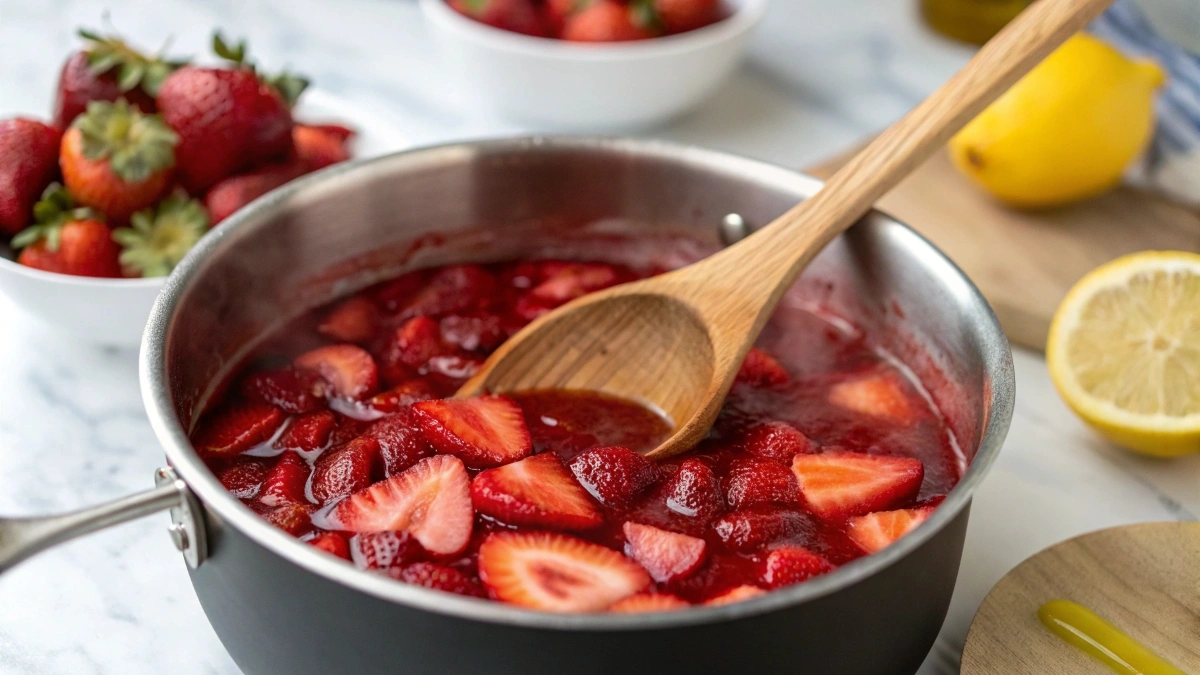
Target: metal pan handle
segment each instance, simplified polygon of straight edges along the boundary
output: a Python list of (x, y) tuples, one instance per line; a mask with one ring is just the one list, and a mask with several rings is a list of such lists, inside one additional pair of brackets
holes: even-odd
[(32, 556), (51, 547), (90, 533), (169, 509), (173, 523), (170, 530), (176, 544), (192, 567), (198, 566), (206, 553), (206, 541), (205, 530), (198, 518), (200, 511), (198, 502), (185, 483), (169, 467), (156, 471), (156, 488), (91, 507), (66, 513), (46, 516), (0, 518), (0, 575)]

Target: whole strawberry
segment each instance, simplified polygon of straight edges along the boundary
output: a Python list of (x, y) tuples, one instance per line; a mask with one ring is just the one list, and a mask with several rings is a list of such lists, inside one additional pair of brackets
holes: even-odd
[(113, 278), (122, 276), (118, 259), (120, 248), (113, 239), (111, 230), (103, 221), (100, 215), (87, 208), (77, 208), (69, 194), (61, 185), (54, 184), (47, 188), (42, 200), (34, 207), (37, 224), (22, 231), (12, 242), (14, 248), (23, 249), (18, 257), (18, 263), (41, 270), (80, 276)]
[(549, 34), (549, 27), (532, 0), (450, 0), (450, 6), (461, 14), (486, 24), (505, 30), (535, 36), (545, 36)]
[(205, 204), (213, 224), (218, 224), (230, 215), (252, 201), (272, 190), (306, 173), (309, 169), (303, 164), (297, 161), (282, 163), (274, 163), (260, 167), (250, 172), (226, 178), (209, 190), (205, 197)]
[(342, 138), (338, 132), (330, 131), (322, 127), (297, 124), (293, 130), (293, 141), (295, 158), (310, 171), (315, 171), (349, 159), (351, 155), (346, 147), (346, 139)]
[(208, 214), (199, 202), (181, 194), (173, 194), (165, 198), (154, 207), (133, 214), (129, 227), (117, 228), (111, 236), (122, 247), (119, 259), (126, 276), (159, 277), (168, 275), (189, 251), (209, 229)]
[(33, 207), (46, 187), (55, 179), (58, 173), (58, 155), (60, 140), (60, 131), (48, 125), (31, 119), (15, 118), (0, 121), (0, 234), (14, 235), (27, 226), (31, 221)]
[(668, 33), (680, 33), (703, 27), (718, 21), (721, 17), (721, 11), (720, 0), (653, 0), (653, 9), (662, 25)]
[(97, 209), (105, 214), (111, 223), (125, 223), (133, 213), (155, 203), (169, 187), (175, 160), (174, 149), (179, 139), (158, 115), (148, 115), (140, 112), (123, 99), (115, 102), (92, 101), (84, 114), (77, 117), (62, 138), (60, 165), (67, 189), (79, 204)]
[(198, 195), (224, 178), (287, 154), (291, 149), (292, 119), (289, 105), (307, 83), (301, 79), (286, 75), (274, 78), (262, 78), (255, 68), (244, 60), (244, 43), (230, 49), (218, 35), (214, 41), (217, 52), (233, 61), (232, 68), (183, 67), (168, 77), (160, 89), (156, 101), (159, 113), (180, 138), (176, 151), (177, 177), (191, 194)]
[(567, 41), (590, 42), (613, 42), (638, 40), (652, 38), (656, 33), (652, 20), (652, 13), (644, 11), (645, 3), (637, 2), (628, 5), (612, 0), (600, 0), (573, 15), (567, 20), (561, 37)]
[(106, 37), (81, 29), (78, 33), (85, 43), (81, 49), (71, 54), (61, 69), (55, 96), (53, 122), (59, 129), (66, 129), (91, 101), (111, 101), (125, 99), (144, 112), (155, 112), (154, 96), (162, 82), (172, 71), (181, 66), (182, 62), (167, 60), (158, 55), (150, 56), (134, 49), (117, 37)]

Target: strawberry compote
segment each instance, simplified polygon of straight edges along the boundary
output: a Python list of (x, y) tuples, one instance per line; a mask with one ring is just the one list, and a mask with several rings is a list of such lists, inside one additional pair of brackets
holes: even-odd
[(943, 419), (912, 377), (859, 333), (795, 307), (781, 308), (746, 361), (710, 435), (689, 453), (656, 464), (641, 457), (671, 431), (668, 421), (632, 402), (581, 393), (545, 391), (467, 399), (448, 399), (504, 339), (541, 314), (592, 291), (658, 272), (613, 264), (550, 260), (489, 265), (458, 265), (414, 272), (368, 289), (294, 322), (266, 343), (201, 420), (193, 436), (194, 445), (229, 491), (272, 524), (334, 556), (409, 584), (554, 612), (645, 612), (739, 601), (829, 572), (848, 561), (879, 551), (921, 524), (958, 480), (965, 464)]

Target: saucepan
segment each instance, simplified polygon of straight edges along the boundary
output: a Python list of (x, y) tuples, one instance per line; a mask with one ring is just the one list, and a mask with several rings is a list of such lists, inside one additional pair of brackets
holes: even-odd
[(408, 269), (457, 261), (493, 261), (521, 256), (565, 240), (629, 235), (686, 236), (712, 250), (767, 222), (822, 186), (818, 180), (786, 169), (726, 154), (660, 142), (593, 138), (528, 138), (443, 145), (332, 168), (271, 193), (230, 219), (196, 247), (167, 282), (146, 330), (141, 351), (141, 384), (148, 415), (167, 458), (156, 489), (81, 512), (42, 518), (7, 519), (0, 523), (0, 571), (63, 539), (169, 508), (170, 532), (181, 551), (200, 603), (227, 650), (246, 673), (511, 673), (716, 672), (911, 673), (920, 667), (943, 623), (958, 572), (972, 495), (999, 451), (1013, 411), (1014, 377), (1009, 346), (990, 307), (962, 272), (918, 233), (880, 212), (871, 213), (822, 253), (791, 290), (797, 298), (863, 327), (923, 381), (970, 464), (961, 481), (924, 525), (889, 548), (810, 581), (736, 604), (669, 613), (630, 615), (555, 615), (419, 588), (355, 568), (274, 528), (227, 492), (188, 443), (188, 431), (219, 385), (268, 332), (307, 309)]

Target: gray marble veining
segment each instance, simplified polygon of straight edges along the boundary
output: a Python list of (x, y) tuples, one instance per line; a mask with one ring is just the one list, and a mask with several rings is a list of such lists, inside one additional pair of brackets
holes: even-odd
[[(248, 38), (258, 59), (309, 74), (322, 88), (375, 112), (419, 143), (529, 131), (473, 114), (439, 71), (414, 2), (404, 0), (0, 0), (0, 115), (46, 115), (59, 62), (75, 46), (74, 26), (100, 26), (106, 8), (115, 27), (139, 44), (155, 46), (174, 34), (173, 52), (203, 54), (213, 26)], [(894, 0), (776, 0), (743, 68), (704, 108), (649, 134), (729, 150), (797, 167), (845, 147), (903, 113), (965, 61), (968, 51), (924, 32), (912, 15), (914, 3)], [(238, 673), (203, 617), (180, 559), (164, 531), (165, 517), (152, 517), (63, 546), (27, 563), (0, 579), (0, 673), (16, 675), (193, 675)], [(975, 501), (960, 582), (942, 637), (921, 673), (955, 673), (965, 632), (975, 609), (992, 584), (1021, 559), (1054, 542), (1092, 529), (1139, 521), (1196, 518), (1200, 511), (1200, 456), (1169, 463), (1141, 459), (1108, 445), (1082, 426), (1056, 397), (1040, 356), (1016, 353), (1019, 392), (1016, 415), (1007, 446)], [(144, 415), (136, 383), (136, 353), (80, 347), (43, 332), (0, 298), (0, 514), (30, 514), (74, 508), (149, 487), (162, 458)]]

